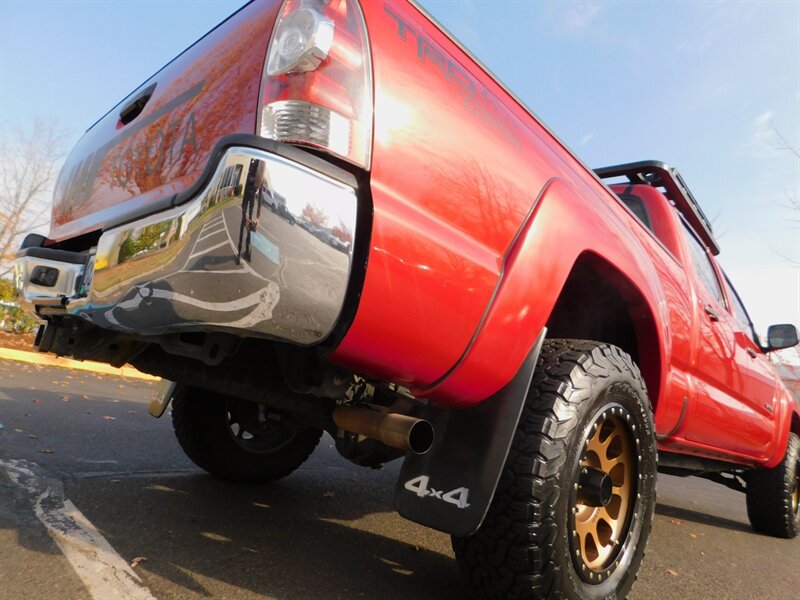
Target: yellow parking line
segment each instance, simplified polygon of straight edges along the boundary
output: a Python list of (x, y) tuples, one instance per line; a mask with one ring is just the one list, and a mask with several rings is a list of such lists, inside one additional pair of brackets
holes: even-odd
[(79, 361), (57, 356), (51, 354), (23, 351), (0, 347), (0, 359), (5, 359), (47, 366), (51, 366), (88, 371), (99, 373), (140, 379), (150, 381), (160, 381), (159, 377), (143, 373), (132, 367), (125, 366), (117, 368), (107, 364), (90, 361)]

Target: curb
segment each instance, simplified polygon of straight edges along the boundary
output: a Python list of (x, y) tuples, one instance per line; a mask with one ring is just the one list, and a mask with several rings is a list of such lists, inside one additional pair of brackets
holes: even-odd
[(124, 377), (133, 378), (149, 381), (158, 381), (162, 378), (143, 373), (132, 367), (125, 366), (120, 368), (113, 367), (107, 364), (90, 361), (79, 361), (43, 353), (32, 352), (9, 349), (0, 347), (0, 359), (4, 359), (40, 365), (73, 369)]

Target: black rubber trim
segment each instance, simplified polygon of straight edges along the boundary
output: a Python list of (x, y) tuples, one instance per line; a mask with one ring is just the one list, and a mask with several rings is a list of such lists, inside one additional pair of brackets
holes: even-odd
[(491, 296), (485, 308), (480, 320), (463, 352), (452, 366), (433, 382), (423, 387), (416, 388), (421, 391), (428, 391), (439, 385), (453, 373), (462, 363), (473, 346), (488, 316), (490, 310), (494, 304), (496, 298), (500, 287), (504, 280), (506, 267), (510, 254), (514, 249), (523, 231), (527, 226), (532, 218), (534, 212), (544, 194), (555, 181), (560, 178), (553, 177), (547, 180), (539, 192), (511, 242), (504, 253), (499, 276)]
[(41, 247), (46, 245), (49, 240), (44, 235), (33, 233), (31, 233), (26, 235), (21, 244), (20, 250), (28, 248)]
[(688, 404), (688, 397), (684, 396), (683, 401), (682, 408), (677, 422), (673, 428), (667, 433), (662, 435), (656, 434), (656, 441), (662, 441), (670, 437), (676, 433), (682, 424), (685, 416)]
[(20, 250), (17, 254), (18, 258), (28, 257), (51, 260), (71, 264), (85, 264), (89, 257), (89, 253), (81, 253), (42, 247), (28, 247)]
[(357, 203), (356, 227), (350, 275), (347, 286), (344, 303), (337, 321), (329, 335), (319, 345), (324, 348), (334, 350), (344, 338), (355, 318), (361, 300), (371, 246), (372, 230), (374, 212), (370, 181), (368, 172), (364, 171), (357, 175), (358, 185), (356, 189)]
[[(480, 527), (492, 501), (522, 413), (542, 346), (546, 336), (546, 328), (542, 328), (533, 347), (515, 376), (509, 383), (496, 393), (472, 408), (460, 410), (442, 410), (428, 405), (419, 416), (430, 421), (434, 427), (435, 437), (433, 448), (423, 455), (409, 453), (404, 460), (394, 494), (394, 504), (400, 515), (410, 520), (432, 528), (458, 536), (470, 535)], [(462, 507), (443, 500), (442, 496), (460, 488), (468, 489), (467, 505)], [(428, 488), (431, 492), (421, 496), (405, 487), (406, 483), (420, 477), (428, 477)]]

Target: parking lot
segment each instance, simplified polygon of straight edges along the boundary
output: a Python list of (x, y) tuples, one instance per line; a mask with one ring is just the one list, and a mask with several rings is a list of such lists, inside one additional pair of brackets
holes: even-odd
[[(339, 457), (327, 435), (309, 462), (291, 476), (268, 486), (233, 485), (210, 478), (185, 458), (173, 436), (168, 415), (157, 421), (147, 414), (146, 404), (155, 384), (141, 380), (0, 360), (0, 593), (0, 598), (102, 598), (102, 566), (135, 563), (129, 598), (326, 599), (330, 598), (465, 599), (447, 536), (401, 519), (392, 509), (392, 493), (399, 466), (398, 461), (381, 470), (364, 470)], [(794, 599), (800, 586), (800, 540), (777, 540), (753, 533), (748, 524), (742, 495), (707, 481), (660, 476), (656, 518), (645, 561), (632, 596), (638, 600), (679, 598)], [(68, 514), (56, 528), (76, 522), (97, 534), (70, 558), (47, 533), (42, 519)], [(102, 539), (110, 546), (105, 553), (90, 545)], [(75, 559), (85, 571), (83, 581), (76, 572)], [(95, 588), (83, 582), (97, 580)]]

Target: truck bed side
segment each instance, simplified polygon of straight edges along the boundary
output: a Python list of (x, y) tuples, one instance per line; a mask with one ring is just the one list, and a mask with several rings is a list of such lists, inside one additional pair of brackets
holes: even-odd
[[(649, 374), (648, 385), (659, 390), (671, 366), (663, 362), (670, 355), (669, 310), (682, 310), (664, 299), (662, 276), (678, 289), (682, 280), (664, 261), (673, 261), (605, 187), (465, 53), (409, 4), (397, 2), (375, 2), (364, 7), (372, 42), (376, 96), (374, 158), (371, 188), (374, 205), (373, 234), (365, 283), (356, 320), (331, 358), (356, 369), (422, 390), (437, 384), (431, 395), (456, 405), (468, 405), (494, 392), (511, 378), (552, 311), (564, 283), (580, 256), (593, 252), (618, 273), (625, 273), (650, 315), (650, 328), (664, 344)], [(502, 308), (504, 294), (525, 292), (529, 299), (524, 316)], [(520, 263), (518, 252), (529, 246), (546, 259)], [(497, 327), (495, 320), (515, 327)], [(529, 214), (539, 198), (536, 214)]]

